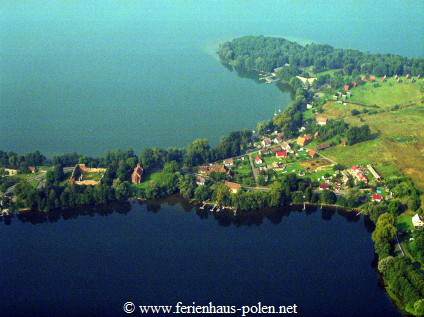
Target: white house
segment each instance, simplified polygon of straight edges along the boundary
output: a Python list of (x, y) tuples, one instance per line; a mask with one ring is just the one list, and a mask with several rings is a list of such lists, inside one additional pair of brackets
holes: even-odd
[(412, 223), (415, 229), (419, 229), (424, 227), (424, 222), (420, 217), (418, 214), (414, 214), (416, 215), (412, 217)]

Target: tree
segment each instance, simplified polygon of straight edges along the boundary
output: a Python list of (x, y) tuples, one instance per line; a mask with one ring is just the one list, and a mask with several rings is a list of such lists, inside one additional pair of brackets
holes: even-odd
[(188, 165), (193, 166), (199, 165), (209, 161), (210, 157), (210, 148), (209, 141), (206, 139), (197, 139), (190, 144), (188, 145), (187, 152), (187, 156), (186, 160)]
[(389, 256), (390, 248), (390, 244), (396, 236), (395, 218), (393, 214), (389, 213), (384, 214), (380, 215), (376, 224), (376, 228), (372, 234), (372, 239), (375, 243), (375, 247), (377, 254), (381, 257), (385, 257)]
[(180, 175), (178, 179), (178, 186), (180, 193), (184, 198), (189, 199), (193, 198), (196, 187), (196, 180), (195, 176), (188, 174), (184, 175)]
[(223, 184), (221, 184), (217, 186), (216, 193), (216, 201), (217, 205), (222, 205), (227, 206), (231, 201), (231, 193), (230, 189), (227, 185)]

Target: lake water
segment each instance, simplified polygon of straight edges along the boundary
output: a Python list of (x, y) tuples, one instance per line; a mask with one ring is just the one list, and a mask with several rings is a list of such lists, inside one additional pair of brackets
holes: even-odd
[(239, 307), (259, 303), (276, 306), (297, 304), (300, 316), (400, 316), (379, 284), (378, 276), (373, 266), (374, 256), (369, 223), (357, 215), (326, 210), (322, 212), (311, 206), (305, 213), (298, 207), (258, 211), (235, 217), (229, 213), (214, 214), (198, 210), (174, 197), (165, 202), (148, 205), (136, 203), (109, 206), (100, 210), (88, 209), (63, 213), (52, 213), (49, 218), (13, 218), (9, 224), (0, 223), (0, 255), (2, 262), (0, 273), (0, 293), (1, 315), (52, 316), (124, 316), (122, 305), (130, 301), (138, 305), (174, 305), (180, 301), (187, 305), (197, 304), (234, 305)]
[(257, 34), (285, 36), (303, 43), (311, 41), (375, 52), (397, 53), (409, 56), (423, 56), (424, 48), (423, 1), (363, 1), (353, 4), (347, 1), (186, 1), (72, 1), (34, 0), (29, 2), (3, 1), (0, 5), (0, 149), (22, 153), (39, 150), (49, 156), (74, 150), (87, 155), (100, 155), (110, 149), (133, 147), (137, 153), (144, 147), (159, 146), (184, 146), (196, 138), (205, 137), (215, 144), (230, 131), (243, 128), (253, 128), (258, 121), (271, 118), (274, 112), (287, 106), (291, 97), (286, 93), (281, 93), (274, 85), (258, 84), (254, 81), (240, 78), (220, 64), (215, 53), (220, 41), (244, 35)]

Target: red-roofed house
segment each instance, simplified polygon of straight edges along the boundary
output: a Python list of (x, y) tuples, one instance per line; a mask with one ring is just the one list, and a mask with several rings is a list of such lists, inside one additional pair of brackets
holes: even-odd
[(380, 202), (384, 199), (383, 198), (382, 196), (378, 194), (374, 194), (372, 197), (372, 201)]
[(236, 183), (225, 181), (224, 184), (231, 188), (232, 193), (237, 193), (237, 192), (241, 187), (241, 185)]
[(287, 157), (287, 151), (279, 151), (281, 152), (276, 152), (276, 157), (279, 158), (283, 158)]
[(319, 189), (322, 190), (328, 190), (330, 189), (330, 185), (326, 183), (323, 183), (319, 185)]
[(354, 88), (355, 87), (357, 86), (357, 82), (353, 82), (352, 84)]
[(262, 159), (258, 156), (256, 156), (255, 159), (256, 164), (262, 164), (263, 163)]
[(310, 157), (313, 158), (317, 157), (317, 155), (315, 151), (309, 149), (307, 152)]
[(350, 87), (349, 85), (345, 85), (344, 88), (345, 91), (348, 91)]
[(370, 76), (369, 80), (370, 82), (374, 82), (375, 80), (375, 78), (371, 76)]

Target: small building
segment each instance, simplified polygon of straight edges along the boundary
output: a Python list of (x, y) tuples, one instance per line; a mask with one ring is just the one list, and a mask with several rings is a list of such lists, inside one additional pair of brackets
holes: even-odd
[(241, 185), (236, 183), (225, 181), (224, 184), (228, 186), (231, 189), (232, 193), (237, 193), (237, 192), (241, 187)]
[(314, 139), (318, 139), (320, 136), (318, 131), (316, 131), (314, 135)]
[(335, 95), (332, 97), (333, 101), (337, 101), (338, 100), (338, 96), (336, 95)]
[(369, 170), (374, 177), (376, 181), (379, 181), (377, 182), (381, 181), (381, 177), (380, 176), (371, 165), (367, 165), (368, 170)]
[(34, 166), (28, 166), (28, 170), (32, 173), (35, 173), (37, 170), (38, 169)]
[(345, 91), (347, 91), (351, 88), (350, 87), (349, 85), (345, 85), (344, 88)]
[(308, 104), (306, 105), (307, 109), (311, 109), (314, 107), (310, 104)]
[(271, 140), (268, 138), (264, 138), (266, 139), (263, 139), (261, 143), (263, 146), (264, 147), (271, 145)]
[(210, 173), (214, 172), (219, 173), (226, 173), (227, 171), (226, 167), (224, 165), (218, 164), (217, 165), (213, 165), (209, 167), (209, 171)]
[(281, 152), (276, 152), (276, 157), (279, 158), (283, 158), (287, 157), (287, 151), (279, 151)]
[(263, 163), (262, 159), (258, 156), (256, 156), (255, 159), (255, 163), (258, 164), (262, 164)]
[(342, 100), (346, 100), (347, 99), (347, 95), (345, 94), (342, 95)]
[(354, 88), (355, 87), (357, 86), (357, 82), (353, 82), (352, 84)]
[(203, 176), (197, 175), (196, 178), (196, 184), (199, 186), (201, 186), (205, 184), (206, 180)]
[(276, 153), (280, 151), (281, 151), (282, 147), (281, 149), (281, 145), (280, 147), (276, 147), (271, 149), (271, 151), (270, 149), (271, 153)]
[(329, 144), (324, 143), (322, 144), (318, 144), (316, 148), (317, 151), (321, 151), (329, 148), (332, 146)]
[(347, 92), (346, 94), (349, 99), (352, 95), (352, 93), (351, 92)]
[(273, 139), (273, 142), (277, 144), (283, 142), (283, 138), (280, 136), (277, 137)]
[(313, 141), (312, 140), (312, 135), (310, 134), (304, 134), (304, 137), (307, 142)]
[(8, 173), (9, 176), (14, 176), (18, 174), (18, 169), (6, 168), (3, 170)]
[(291, 151), (291, 147), (290, 144), (286, 142), (282, 142), (281, 146), (283, 150), (289, 151), (290, 149)]
[(230, 167), (234, 166), (234, 162), (233, 158), (229, 158), (224, 160), (223, 161), (224, 166), (229, 167)]
[(316, 120), (316, 122), (317, 124), (322, 126), (327, 124), (328, 119), (326, 118), (321, 117), (317, 117)]
[(330, 189), (330, 185), (326, 183), (321, 183), (319, 186), (319, 190), (328, 190)]
[(317, 156), (316, 152), (310, 149), (307, 151), (307, 154), (312, 158), (316, 158)]
[(410, 78), (410, 74), (406, 74), (406, 79), (409, 79)]
[(136, 167), (135, 167), (131, 176), (131, 179), (133, 184), (137, 184), (141, 183), (142, 177), (142, 175), (144, 171), (142, 167), (141, 167), (139, 163), (138, 163)]
[(424, 227), (424, 222), (419, 215), (420, 214), (414, 214), (416, 215), (412, 217), (412, 223), (415, 229), (419, 229)]
[(375, 193), (372, 197), (372, 201), (381, 202), (383, 199), (382, 195), (376, 194)]
[(370, 75), (369, 80), (371, 83), (375, 81), (375, 79), (372, 75), (371, 77)]
[(303, 146), (307, 143), (304, 137), (300, 137), (300, 135), (297, 139), (297, 144), (301, 146)]

